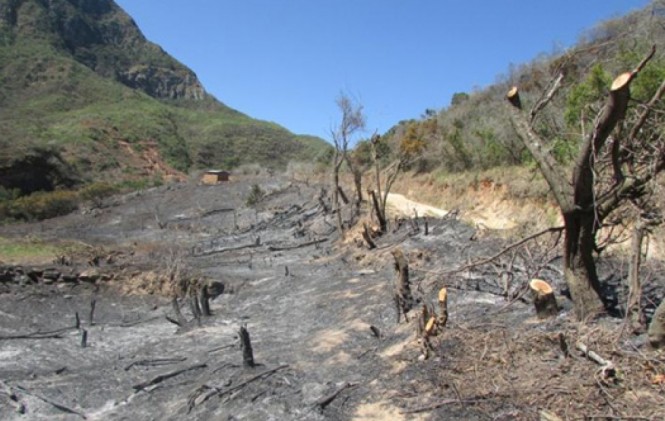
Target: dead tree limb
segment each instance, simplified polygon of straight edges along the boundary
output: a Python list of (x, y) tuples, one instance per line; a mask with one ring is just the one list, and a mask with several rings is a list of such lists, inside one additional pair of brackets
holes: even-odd
[(2, 386), (2, 390), (0, 392), (4, 393), (7, 397), (11, 406), (13, 406), (16, 413), (21, 414), (25, 414), (26, 409), (24, 404), (20, 402), (19, 398), (9, 385), (4, 382), (5, 381), (0, 380), (0, 386)]
[(134, 385), (133, 388), (136, 392), (140, 391), (174, 377), (187, 372), (207, 367), (207, 363), (201, 363), (195, 365), (160, 375), (150, 380)]
[(533, 121), (540, 111), (552, 100), (554, 96), (562, 86), (562, 82), (564, 78), (564, 74), (562, 71), (552, 82), (549, 89), (545, 93), (538, 101), (531, 110), (530, 114), (531, 124)]
[(206, 394), (193, 397), (189, 399), (188, 412), (190, 412), (194, 407), (202, 404), (210, 398), (214, 396), (222, 396), (236, 391), (255, 381), (272, 374), (289, 366), (288, 364), (284, 364), (272, 369), (266, 370), (234, 386), (224, 389), (212, 386), (203, 385), (206, 390), (210, 389)]
[(603, 378), (615, 377), (616, 371), (614, 364), (610, 361), (603, 358), (599, 355), (593, 351), (588, 349), (588, 348), (585, 344), (581, 342), (577, 342), (575, 347), (585, 356), (592, 361), (596, 363), (601, 366), (601, 370)]
[(197, 253), (196, 256), (205, 256), (233, 251), (237, 251), (249, 248), (254, 248), (259, 247), (262, 245), (255, 242), (250, 244), (232, 247), (225, 247), (217, 249), (214, 249), (203, 252)]
[(61, 411), (79, 416), (83, 419), (87, 419), (87, 417), (81, 412), (59, 403), (51, 399), (36, 393), (32, 392), (26, 389), (21, 386), (17, 385), (13, 387), (25, 394), (32, 396), (52, 406)]
[(306, 247), (313, 245), (315, 245), (329, 240), (325, 238), (322, 239), (319, 239), (299, 244), (287, 246), (269, 246), (267, 249), (270, 251), (280, 251), (291, 250)]
[(343, 392), (348, 389), (353, 388), (357, 386), (357, 384), (351, 383), (346, 382), (339, 388), (327, 395), (326, 395), (315, 402), (314, 406), (321, 410), (323, 410), (339, 396)]
[(447, 271), (436, 272), (436, 274), (447, 275), (458, 273), (492, 262), (506, 253), (522, 245), (527, 242), (546, 234), (550, 233), (561, 232), (565, 229), (560, 225), (559, 227), (551, 227), (521, 239), (505, 247), (499, 252), (492, 256), (478, 260), (458, 268)]
[(51, 338), (59, 339), (63, 337), (62, 335), (66, 332), (79, 329), (75, 326), (70, 327), (62, 328), (51, 331), (47, 331), (43, 332), (39, 331), (26, 334), (10, 335), (4, 336), (0, 336), (0, 340), (6, 340), (29, 339), (53, 339)]
[(497, 399), (503, 398), (507, 397), (504, 395), (491, 395), (487, 396), (465, 399), (456, 398), (444, 399), (429, 405), (424, 406), (406, 410), (400, 412), (403, 414), (410, 414), (426, 412), (434, 410), (447, 405), (456, 404), (464, 405), (477, 403), (480, 402)]
[(173, 358), (163, 358), (143, 360), (135, 361), (124, 367), (124, 370), (127, 371), (136, 366), (159, 366), (172, 364), (182, 362), (186, 360), (186, 357), (175, 357)]

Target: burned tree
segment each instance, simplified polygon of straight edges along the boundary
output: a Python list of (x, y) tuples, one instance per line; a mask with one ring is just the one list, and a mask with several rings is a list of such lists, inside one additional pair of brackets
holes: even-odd
[(341, 122), (331, 133), (335, 149), (333, 157), (332, 169), (333, 195), (333, 211), (336, 212), (336, 220), (337, 226), (340, 236), (344, 237), (344, 230), (340, 200), (340, 170), (345, 161), (354, 175), (354, 182), (357, 190), (356, 209), (359, 209), (359, 205), (362, 199), (361, 173), (359, 169), (354, 166), (348, 155), (348, 150), (350, 141), (353, 134), (365, 128), (365, 117), (363, 113), (363, 106), (354, 104), (350, 98), (344, 94), (340, 94), (336, 102), (342, 114)]
[(571, 173), (555, 159), (546, 141), (537, 130), (534, 123), (539, 113), (551, 100), (561, 86), (563, 79), (562, 73), (528, 115), (524, 110), (517, 86), (513, 87), (507, 95), (508, 107), (514, 128), (538, 165), (552, 192), (561, 212), (564, 222), (564, 275), (572, 297), (577, 318), (581, 320), (604, 311), (594, 253), (598, 250), (596, 238), (599, 231), (614, 213), (626, 202), (637, 203), (649, 195), (651, 181), (665, 166), (665, 141), (657, 124), (658, 114), (653, 112), (665, 90), (665, 81), (661, 84), (649, 102), (640, 107), (629, 107), (630, 91), (631, 84), (656, 52), (654, 46), (648, 55), (630, 72), (623, 73), (614, 79), (603, 107), (597, 115), (592, 130), (584, 136)]
[[(370, 191), (374, 213), (378, 221), (380, 232), (384, 234), (387, 230), (387, 220), (386, 209), (388, 196), (393, 185), (399, 174), (405, 170), (416, 160), (421, 156), (426, 146), (422, 137), (418, 132), (416, 125), (411, 124), (407, 127), (405, 132), (402, 136), (399, 143), (395, 160), (389, 165), (385, 169), (381, 169), (379, 153), (379, 146), (382, 140), (380, 136), (376, 134), (370, 139), (370, 143), (372, 151), (372, 158), (375, 169), (375, 177), (376, 191)], [(381, 173), (384, 173), (384, 182), (382, 183)]]
[(414, 307), (414, 300), (411, 291), (410, 285), (408, 260), (401, 249), (396, 249), (391, 252), (394, 258), (394, 266), (396, 277), (393, 286), (393, 296), (397, 313), (397, 323), (399, 323), (403, 313), (406, 322), (409, 322), (407, 313)]

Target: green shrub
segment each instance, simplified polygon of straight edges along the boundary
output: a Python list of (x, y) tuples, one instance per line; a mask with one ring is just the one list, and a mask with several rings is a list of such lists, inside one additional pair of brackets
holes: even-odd
[(87, 201), (91, 201), (98, 205), (103, 199), (109, 196), (119, 192), (119, 188), (117, 186), (104, 182), (96, 182), (83, 187), (79, 192), (79, 196), (81, 200)]
[(4, 210), (9, 218), (25, 220), (41, 220), (67, 214), (77, 209), (79, 200), (78, 194), (74, 191), (60, 190), (49, 192), (37, 192), (30, 195), (21, 197), (8, 203)]
[(265, 196), (265, 191), (257, 184), (253, 184), (249, 194), (246, 200), (246, 205), (250, 207), (257, 205)]

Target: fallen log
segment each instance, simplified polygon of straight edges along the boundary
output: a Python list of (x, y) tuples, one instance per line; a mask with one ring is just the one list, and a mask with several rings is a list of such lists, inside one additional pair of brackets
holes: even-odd
[(252, 377), (247, 380), (226, 389), (222, 389), (217, 387), (204, 385), (201, 387), (205, 390), (210, 390), (204, 395), (198, 395), (190, 397), (188, 405), (188, 413), (196, 406), (202, 404), (214, 395), (222, 396), (240, 389), (253, 382), (290, 366), (288, 364), (284, 364), (272, 369), (267, 370)]
[(30, 391), (18, 385), (14, 388), (24, 393), (34, 397), (44, 402), (49, 404), (59, 410), (68, 413), (76, 415), (84, 419), (88, 418), (81, 412), (71, 408), (63, 404), (61, 404), (51, 399), (46, 397)]
[(155, 359), (141, 360), (133, 362), (128, 365), (124, 368), (125, 371), (129, 371), (132, 368), (136, 366), (158, 366), (172, 364), (185, 361), (187, 357), (175, 357), (173, 358), (167, 358)]
[(357, 386), (357, 384), (351, 383), (346, 382), (339, 388), (329, 394), (324, 396), (315, 402), (314, 407), (323, 410), (339, 396), (342, 392), (346, 390)]
[(616, 368), (612, 362), (603, 358), (599, 355), (593, 351), (588, 349), (588, 348), (585, 344), (581, 342), (576, 342), (576, 349), (582, 352), (582, 354), (592, 361), (595, 362), (601, 366), (601, 371), (603, 378), (616, 377)]
[(299, 248), (308, 247), (306, 246), (315, 245), (329, 240), (326, 238), (322, 238), (324, 239), (319, 239), (307, 242), (294, 245), (280, 247), (278, 246), (272, 246), (266, 247), (270, 251), (280, 251), (291, 250)]
[(536, 312), (539, 318), (543, 319), (558, 314), (559, 308), (552, 288), (546, 281), (539, 279), (532, 279), (529, 284), (529, 286), (533, 296)]
[(188, 367), (171, 372), (160, 375), (150, 380), (134, 385), (133, 388), (136, 392), (143, 390), (151, 386), (155, 385), (171, 378), (190, 371), (207, 367), (207, 363), (201, 363)]
[(5, 390), (0, 390), (0, 392), (4, 393), (7, 397), (11, 406), (13, 406), (15, 411), (20, 414), (25, 414), (26, 409), (24, 404), (20, 402), (19, 398), (13, 391), (10, 386), (5, 383), (4, 381), (0, 380), (0, 385)]

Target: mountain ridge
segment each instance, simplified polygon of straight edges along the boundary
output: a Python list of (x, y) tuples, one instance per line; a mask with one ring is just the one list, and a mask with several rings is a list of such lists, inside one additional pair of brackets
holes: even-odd
[[(16, 176), (2, 178), (0, 186), (6, 189), (18, 189), (23, 194), (32, 193), (31, 181), (15, 175), (25, 173), (18, 170), (30, 162), (30, 156), (47, 152), (53, 155), (60, 171), (68, 167), (68, 175), (54, 174), (51, 179), (79, 180), (78, 184), (104, 180), (120, 183), (140, 179), (162, 179), (171, 172), (151, 167), (148, 161), (136, 158), (143, 155), (129, 152), (150, 149), (154, 145), (165, 165), (173, 170), (185, 173), (199, 168), (214, 167), (232, 168), (244, 164), (255, 163), (274, 168), (285, 167), (290, 160), (314, 160), (330, 147), (320, 138), (296, 135), (275, 123), (256, 120), (227, 106), (206, 92), (195, 73), (145, 37), (134, 21), (113, 0), (0, 0), (0, 129), (4, 133), (0, 138), (0, 173)], [(55, 182), (49, 188), (68, 187)]]

